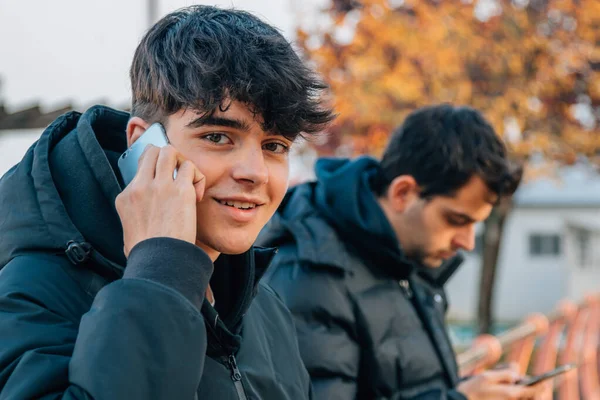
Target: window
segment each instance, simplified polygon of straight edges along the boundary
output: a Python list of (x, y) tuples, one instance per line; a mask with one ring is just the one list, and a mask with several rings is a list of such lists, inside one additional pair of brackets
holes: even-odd
[(544, 234), (534, 233), (529, 236), (529, 254), (532, 256), (556, 256), (560, 255), (561, 251), (561, 239), (560, 235), (556, 234)]

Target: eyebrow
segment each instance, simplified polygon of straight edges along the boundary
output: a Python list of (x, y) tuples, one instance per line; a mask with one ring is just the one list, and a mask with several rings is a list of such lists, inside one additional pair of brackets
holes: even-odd
[(214, 126), (227, 127), (236, 129), (244, 131), (249, 131), (250, 127), (248, 123), (244, 121), (237, 119), (214, 116), (202, 116), (195, 119), (188, 123), (185, 127), (192, 128), (196, 128), (204, 126)]
[(456, 217), (462, 218), (462, 219), (466, 220), (467, 223), (473, 223), (477, 222), (475, 219), (468, 215), (448, 209), (446, 210), (447, 214), (450, 214)]

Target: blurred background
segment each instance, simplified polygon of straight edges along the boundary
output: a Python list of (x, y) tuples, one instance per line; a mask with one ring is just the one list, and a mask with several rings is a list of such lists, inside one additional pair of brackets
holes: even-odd
[(22, 1), (0, 0), (0, 175), (13, 166), (53, 119), (71, 109), (82, 111), (97, 102), (126, 110), (129, 106), (128, 68), (135, 48), (146, 29), (161, 16), (182, 6), (201, 3), (250, 10), (279, 28), (331, 85), (339, 119), (329, 132), (308, 143), (299, 143), (292, 156), (291, 185), (312, 178), (313, 161), (319, 156), (379, 155), (392, 129), (417, 107), (442, 102), (470, 105), (482, 111), (511, 148), (515, 158), (526, 164), (526, 179), (511, 203), (499, 205), (488, 221), (477, 228), (477, 247), (449, 283), (451, 336), (458, 347), (466, 345), (480, 332), (500, 332), (534, 312), (549, 314), (563, 298), (581, 302), (586, 294), (600, 292), (600, 0), (222, 0), (202, 1), (146, 0), (116, 1), (36, 0)]

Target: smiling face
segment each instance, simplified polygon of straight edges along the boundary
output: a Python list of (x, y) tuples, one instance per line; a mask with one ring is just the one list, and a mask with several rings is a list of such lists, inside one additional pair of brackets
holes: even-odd
[(254, 114), (242, 103), (233, 101), (225, 111), (216, 110), (210, 117), (202, 119), (200, 114), (191, 110), (182, 110), (169, 116), (165, 124), (167, 134), (172, 145), (187, 159), (193, 162), (206, 177), (206, 185), (203, 200), (197, 204), (197, 245), (202, 248), (214, 259), (220, 254), (239, 254), (249, 250), (261, 230), (272, 216), (281, 202), (287, 189), (289, 168), (288, 151), (293, 142), (283, 136), (263, 131), (260, 116)]

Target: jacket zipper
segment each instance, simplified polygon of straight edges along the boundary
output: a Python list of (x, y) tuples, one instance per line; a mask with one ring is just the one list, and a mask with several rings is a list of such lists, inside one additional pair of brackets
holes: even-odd
[[(228, 356), (224, 356), (224, 361), (231, 371), (231, 378), (234, 383), (239, 400), (248, 400), (242, 381), (242, 375), (238, 367), (236, 358), (233, 353)], [(213, 330), (216, 330), (218, 325), (219, 315), (217, 314), (214, 321)], [(219, 344), (219, 345), (223, 350), (224, 346), (220, 341), (217, 334), (215, 334), (215, 338)]]
[(228, 356), (227, 362), (232, 372), (231, 378), (233, 381), (236, 388), (237, 393), (240, 400), (248, 400), (241, 380), (242, 376), (240, 371), (238, 368), (236, 359), (233, 353)]
[(411, 290), (410, 284), (408, 280), (401, 280), (400, 279), (399, 284), (400, 287), (408, 298), (411, 299), (413, 295), (412, 288)]

